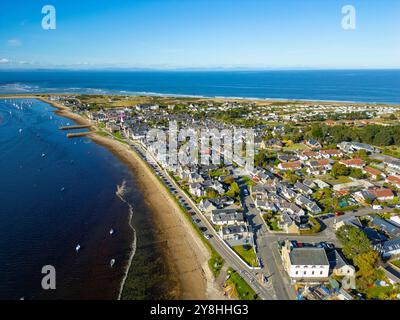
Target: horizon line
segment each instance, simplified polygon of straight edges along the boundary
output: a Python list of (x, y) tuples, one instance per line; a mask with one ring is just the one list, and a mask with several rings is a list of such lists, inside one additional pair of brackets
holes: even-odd
[(168, 68), (146, 67), (95, 67), (91, 68), (73, 67), (46, 67), (24, 68), (0, 68), (0, 72), (8, 71), (11, 72), (21, 71), (19, 72), (34, 71), (124, 71), (128, 72), (141, 71), (161, 71), (165, 72), (172, 71), (199, 71), (197, 72), (206, 71), (214, 71), (218, 72), (227, 71), (252, 71), (256, 72), (265, 71), (336, 71), (344, 70), (342, 71), (350, 70), (356, 71), (367, 70), (400, 70), (400, 66), (386, 67), (376, 67), (370, 66), (372, 67), (174, 67)]

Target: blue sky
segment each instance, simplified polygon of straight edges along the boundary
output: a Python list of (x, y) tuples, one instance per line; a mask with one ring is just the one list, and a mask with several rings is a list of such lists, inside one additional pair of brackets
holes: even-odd
[[(1, 0), (0, 5), (0, 68), (102, 68), (107, 67), (128, 68), (285, 68), (400, 68), (400, 1), (396, 0), (175, 0), (45, 0)], [(41, 26), (41, 8), (48, 3), (54, 5), (57, 11), (57, 30), (43, 30)], [(352, 4), (356, 10), (356, 30), (343, 30), (341, 25), (343, 5)]]

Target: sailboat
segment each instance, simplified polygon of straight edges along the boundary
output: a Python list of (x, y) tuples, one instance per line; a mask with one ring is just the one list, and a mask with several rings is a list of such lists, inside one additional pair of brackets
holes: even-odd
[(110, 264), (111, 267), (113, 267), (115, 263), (115, 259), (111, 259)]
[(77, 252), (80, 250), (81, 246), (78, 244), (75, 249), (76, 253)]
[(114, 234), (114, 230), (112, 229), (110, 229), (109, 234), (112, 235)]

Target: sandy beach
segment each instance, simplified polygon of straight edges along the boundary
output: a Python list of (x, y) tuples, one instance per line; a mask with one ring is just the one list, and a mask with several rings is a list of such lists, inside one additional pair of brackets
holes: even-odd
[[(128, 146), (109, 137), (101, 136), (93, 132), (89, 136), (94, 142), (104, 146), (130, 167), (139, 183), (146, 202), (153, 214), (154, 226), (159, 241), (165, 241), (167, 247), (163, 248), (170, 272), (173, 278), (179, 280), (173, 296), (177, 299), (223, 299), (222, 291), (217, 288), (212, 274), (208, 266), (208, 260), (211, 253), (198, 236), (193, 227), (183, 215), (184, 214), (166, 189), (142, 159)], [(44, 98), (32, 97), (50, 104), (59, 109), (56, 113), (61, 116), (71, 119), (81, 125), (90, 125), (90, 121), (72, 112), (66, 107), (57, 103)]]

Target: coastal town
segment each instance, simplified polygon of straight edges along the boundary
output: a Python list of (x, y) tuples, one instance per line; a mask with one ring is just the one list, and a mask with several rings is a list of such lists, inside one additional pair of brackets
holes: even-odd
[[(169, 97), (141, 97), (94, 95), (51, 95), (42, 97), (63, 106), (89, 120), (96, 134), (112, 139), (128, 146), (141, 157), (180, 207), (185, 216), (211, 252), (209, 267), (225, 296), (232, 299), (317, 300), (400, 299), (400, 125), (400, 107), (392, 105), (308, 102), (285, 102), (220, 99), (197, 99)], [(202, 130), (215, 138), (215, 131), (251, 129), (254, 134), (254, 156), (251, 171), (238, 160), (227, 163), (171, 163), (168, 148), (160, 152), (148, 134), (153, 130), (169, 131), (174, 122), (179, 129)], [(211, 146), (198, 156), (211, 158), (218, 152), (219, 157), (228, 157)], [(185, 141), (178, 141), (178, 148), (184, 145)]]

